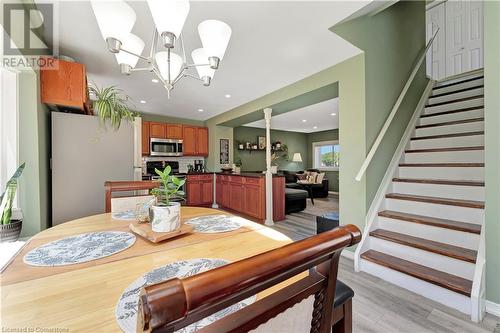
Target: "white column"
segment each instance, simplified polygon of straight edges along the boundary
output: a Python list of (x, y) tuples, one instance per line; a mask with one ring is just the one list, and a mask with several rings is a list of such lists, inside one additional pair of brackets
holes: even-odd
[(272, 109), (266, 107), (263, 111), (265, 116), (266, 128), (266, 171), (265, 175), (266, 181), (266, 215), (265, 224), (269, 226), (273, 225), (273, 207), (272, 188), (273, 190), (271, 167), (271, 140), (270, 136), (271, 120)]

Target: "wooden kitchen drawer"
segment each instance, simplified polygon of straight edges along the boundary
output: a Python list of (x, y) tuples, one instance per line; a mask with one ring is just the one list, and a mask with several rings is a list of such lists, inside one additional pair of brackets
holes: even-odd
[[(257, 178), (245, 177), (244, 179), (246, 184), (253, 185), (260, 185), (261, 183), (261, 178)], [(243, 178), (242, 176), (241, 178)]]

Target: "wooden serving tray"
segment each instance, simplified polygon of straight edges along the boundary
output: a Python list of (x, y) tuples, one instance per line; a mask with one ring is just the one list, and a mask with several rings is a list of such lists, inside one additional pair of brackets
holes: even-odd
[(194, 226), (187, 224), (182, 223), (179, 229), (172, 232), (166, 232), (162, 233), (153, 231), (150, 223), (140, 223), (136, 221), (129, 225), (129, 229), (136, 234), (154, 243), (158, 243), (171, 238), (177, 237), (184, 234), (192, 232)]

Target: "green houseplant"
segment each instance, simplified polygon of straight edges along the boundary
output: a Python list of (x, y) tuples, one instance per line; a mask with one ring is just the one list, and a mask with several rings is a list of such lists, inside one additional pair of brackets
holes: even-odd
[(179, 199), (184, 200), (183, 196), (186, 194), (181, 189), (186, 182), (172, 175), (171, 174), (171, 167), (167, 166), (163, 171), (155, 169), (156, 174), (160, 177), (160, 186), (152, 190), (151, 193), (156, 196), (157, 202), (150, 208), (150, 220), (152, 224), (152, 230), (156, 232), (169, 232), (174, 231), (180, 228), (180, 210), (181, 206), (179, 202), (172, 201), (172, 199)]
[(22, 163), (17, 169), (16, 171), (6, 184), (5, 192), (0, 196), (0, 210), (1, 214), (0, 225), (0, 238), (1, 242), (11, 242), (16, 241), (19, 237), (22, 227), (22, 220), (12, 219), (12, 207), (17, 189), (18, 185), (18, 180), (22, 173), (25, 167), (25, 163)]
[(119, 129), (122, 120), (126, 120), (130, 122), (133, 122), (138, 113), (131, 110), (129, 104), (130, 99), (129, 96), (125, 95), (122, 90), (114, 86), (112, 86), (105, 88), (100, 88), (96, 86), (89, 86), (89, 93), (95, 96), (96, 99), (93, 102), (94, 114), (97, 110), (97, 114), (104, 126), (108, 120), (111, 126), (115, 131)]

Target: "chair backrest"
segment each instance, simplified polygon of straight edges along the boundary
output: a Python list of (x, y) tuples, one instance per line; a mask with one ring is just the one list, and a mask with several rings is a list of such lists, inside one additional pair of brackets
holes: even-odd
[[(114, 192), (124, 192), (143, 191), (147, 191), (154, 188), (158, 187), (159, 183), (158, 181), (107, 181), (104, 183), (105, 191), (105, 212), (108, 213), (112, 211), (112, 196)], [(142, 198), (141, 202), (146, 200), (146, 198)]]
[(208, 316), (310, 269), (316, 267), (307, 276), (268, 296), (207, 326), (199, 331), (204, 333), (245, 332), (252, 330), (313, 295), (314, 299), (310, 332), (330, 333), (332, 326), (333, 307), (337, 277), (339, 257), (343, 248), (354, 245), (360, 241), (362, 235), (355, 225), (347, 225), (261, 254), (183, 279), (175, 278), (143, 289), (139, 298), (137, 332), (173, 332)]

